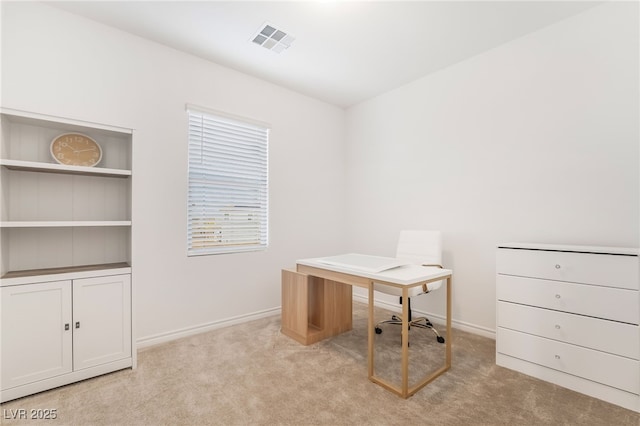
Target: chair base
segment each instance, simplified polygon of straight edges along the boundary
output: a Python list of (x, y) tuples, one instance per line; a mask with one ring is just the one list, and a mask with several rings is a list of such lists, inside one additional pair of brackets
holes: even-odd
[[(418, 317), (420, 318), (412, 319), (409, 323), (409, 328), (414, 327), (432, 330), (431, 331), (435, 334), (436, 338), (439, 343), (445, 343), (445, 340), (433, 326), (429, 319), (425, 317)], [(391, 319), (379, 322), (375, 327), (376, 334), (380, 334), (383, 332), (379, 325), (385, 324), (402, 325), (402, 320), (397, 315), (393, 315)]]

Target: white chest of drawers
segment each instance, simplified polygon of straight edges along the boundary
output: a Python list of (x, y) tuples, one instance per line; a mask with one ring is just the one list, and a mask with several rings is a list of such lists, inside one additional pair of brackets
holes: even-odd
[(498, 246), (496, 269), (497, 318), (496, 359), (497, 364), (624, 407), (640, 413), (640, 305), (638, 249), (622, 248), (509, 243)]

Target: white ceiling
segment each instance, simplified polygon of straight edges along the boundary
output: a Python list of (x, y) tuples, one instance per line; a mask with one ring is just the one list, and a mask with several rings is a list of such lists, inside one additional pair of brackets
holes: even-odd
[[(260, 78), (342, 107), (347, 107), (422, 77), (592, 7), (601, 2), (481, 1), (419, 1), (405, 2), (339, 1), (255, 2), (233, 1), (104, 1), (84, 1), (62, 2), (53, 1), (48, 4)], [(296, 37), (292, 47), (278, 55), (249, 41), (266, 21)]]

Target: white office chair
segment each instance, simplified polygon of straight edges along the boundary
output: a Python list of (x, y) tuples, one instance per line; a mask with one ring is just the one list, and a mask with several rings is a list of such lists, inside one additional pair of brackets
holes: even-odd
[[(442, 268), (442, 239), (441, 232), (437, 231), (413, 230), (401, 231), (397, 247), (396, 258), (408, 261), (421, 266)], [(441, 287), (444, 281), (436, 281), (422, 286), (414, 287), (409, 289), (409, 297), (407, 301), (409, 313), (409, 327), (413, 327), (429, 329), (435, 334), (439, 343), (445, 343), (444, 339), (433, 326), (427, 317), (420, 317), (413, 320), (411, 310), (411, 298), (419, 295), (428, 293)], [(403, 304), (402, 295), (402, 289), (395, 287), (374, 284), (374, 290), (400, 297), (400, 303)], [(382, 334), (382, 329), (379, 325), (386, 324), (402, 325), (402, 319), (394, 314), (390, 320), (382, 321), (377, 324), (374, 331), (378, 334)]]

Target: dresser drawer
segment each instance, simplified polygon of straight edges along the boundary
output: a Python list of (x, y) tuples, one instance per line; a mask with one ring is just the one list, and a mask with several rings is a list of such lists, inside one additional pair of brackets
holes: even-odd
[(638, 256), (600, 254), (518, 249), (501, 248), (497, 250), (497, 273), (502, 274), (588, 284), (592, 284), (618, 288), (639, 289), (639, 267)]
[(638, 291), (596, 286), (502, 275), (498, 275), (496, 279), (497, 283), (496, 291), (498, 300), (511, 302), (589, 316), (634, 324), (639, 324), (640, 316), (639, 295)]
[(507, 302), (498, 302), (498, 326), (509, 329), (565, 342), (618, 355), (635, 359), (640, 359), (640, 327), (633, 325), (539, 308)]
[(640, 393), (640, 362), (635, 360), (548, 339), (502, 328), (498, 328), (497, 335), (497, 352), (590, 380), (636, 394)]

